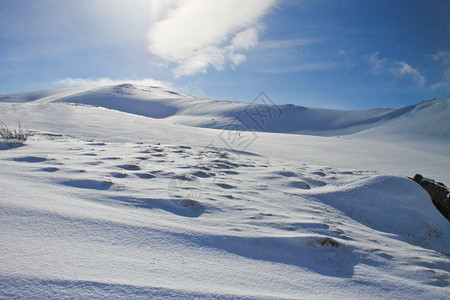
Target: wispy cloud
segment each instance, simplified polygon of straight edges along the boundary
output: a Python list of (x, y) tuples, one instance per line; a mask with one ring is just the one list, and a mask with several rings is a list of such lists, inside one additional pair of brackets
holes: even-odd
[(308, 71), (323, 71), (336, 69), (347, 65), (346, 58), (338, 53), (331, 52), (325, 53), (317, 50), (319, 45), (326, 42), (326, 39), (316, 38), (300, 38), (302, 39), (270, 40), (261, 42), (249, 56), (249, 60), (258, 72), (278, 74), (292, 73)]
[(228, 63), (234, 68), (246, 60), (245, 52), (257, 45), (260, 33), (263, 28), (259, 21), (275, 4), (277, 0), (186, 0), (181, 2), (180, 6), (171, 12), (168, 17), (155, 25), (150, 31), (148, 37), (149, 41), (148, 50), (160, 57), (167, 62), (176, 65), (173, 69), (175, 76), (192, 75), (198, 73), (206, 73), (209, 67), (213, 67), (218, 70), (223, 70)]
[(296, 39), (274, 40), (269, 40), (261, 42), (257, 47), (257, 50), (274, 50), (278, 51), (288, 49), (297, 49), (303, 47), (309, 46), (322, 42), (322, 40), (317, 38), (305, 38), (301, 39)]
[(431, 86), (432, 90), (443, 90), (447, 92), (450, 92), (450, 52), (444, 52), (442, 51), (435, 54), (431, 55), (431, 58), (436, 62), (441, 63), (444, 69), (444, 71), (442, 79)]
[(450, 65), (450, 52), (441, 51), (441, 52), (436, 53), (432, 55), (431, 56), (432, 59), (437, 62), (441, 62), (446, 65)]
[(407, 63), (402, 61), (389, 61), (388, 59), (379, 57), (379, 52), (374, 53), (366, 57), (371, 69), (372, 73), (377, 74), (389, 74), (397, 78), (401, 78), (406, 79), (420, 86), (424, 85), (426, 81), (425, 77), (416, 69)]
[(444, 74), (442, 80), (438, 82), (433, 84), (431, 87), (433, 90), (443, 90), (447, 92), (450, 92), (450, 70), (448, 70), (444, 72)]
[(380, 58), (378, 52), (375, 52), (367, 57), (368, 62), (369, 62), (371, 67), (371, 71), (376, 74), (377, 74), (387, 69), (387, 60), (384, 58)]
[(113, 85), (117, 84), (130, 83), (140, 85), (151, 85), (167, 87), (172, 87), (172, 83), (161, 81), (149, 78), (145, 78), (137, 80), (125, 79), (112, 79), (107, 77), (97, 78), (74, 78), (66, 77), (68, 78), (61, 79), (54, 82), (55, 85), (59, 87), (79, 87), (102, 86)]
[(408, 64), (404, 62), (395, 62), (393, 66), (392, 66), (390, 70), (394, 76), (399, 77), (408, 77), (421, 86), (423, 86), (425, 82), (425, 77), (421, 75), (419, 71), (415, 69)]
[(308, 71), (324, 71), (329, 70), (336, 69), (342, 66), (343, 64), (339, 62), (332, 62), (318, 61), (316, 62), (308, 62), (300, 63), (295, 65), (279, 67), (270, 67), (259, 70), (265, 73), (281, 74)]

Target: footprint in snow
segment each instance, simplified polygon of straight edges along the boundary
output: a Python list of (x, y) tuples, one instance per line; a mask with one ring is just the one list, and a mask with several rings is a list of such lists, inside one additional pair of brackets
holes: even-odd
[(317, 172), (312, 172), (312, 174), (324, 177), (325, 176), (327, 175), (323, 172), (321, 171), (315, 171)]
[(89, 156), (97, 156), (97, 154), (95, 153), (84, 153), (80, 155)]
[(100, 161), (88, 162), (84, 164), (87, 165), (95, 165), (93, 166), (103, 164), (103, 162), (99, 160)]
[(87, 189), (104, 190), (108, 190), (113, 184), (112, 182), (108, 181), (103, 181), (84, 179), (86, 180), (68, 180), (61, 183), (65, 185), (76, 188)]
[(226, 169), (230, 169), (239, 167), (240, 165), (229, 161), (227, 160), (222, 159), (218, 159), (213, 161), (214, 167), (219, 168)]
[(151, 148), (150, 151), (155, 152), (164, 152), (164, 149), (162, 148), (158, 148), (154, 147), (156, 148)]
[(91, 143), (87, 143), (87, 145), (96, 146), (103, 146), (107, 144), (103, 142), (89, 142)]
[(327, 185), (327, 183), (322, 181), (309, 178), (305, 178), (305, 179), (308, 183), (308, 184), (312, 186), (319, 187)]
[(151, 157), (164, 157), (168, 156), (164, 153), (156, 153), (151, 155), (153, 156)]
[(178, 149), (180, 150), (173, 150), (172, 153), (180, 154), (184, 154), (186, 152), (182, 149)]
[(167, 172), (163, 170), (156, 170), (149, 172), (150, 174), (160, 177), (171, 177), (175, 175), (175, 173), (171, 172)]
[(216, 183), (216, 185), (224, 189), (234, 189), (235, 187), (235, 186), (224, 183)]
[(139, 156), (134, 158), (136, 158), (137, 159), (142, 160), (146, 160), (150, 157)]
[(128, 176), (126, 173), (114, 172), (110, 174), (112, 177), (119, 178), (124, 178)]
[(392, 260), (393, 256), (386, 253), (383, 250), (379, 249), (371, 249), (369, 250), (368, 251), (368, 252), (373, 253), (378, 256), (388, 260)]
[(208, 178), (216, 175), (214, 174), (216, 173), (209, 173), (202, 171), (197, 171), (191, 174), (197, 177), (204, 178)]
[(133, 174), (135, 175), (142, 179), (149, 179), (157, 177), (153, 174), (149, 173), (137, 173)]
[(139, 170), (142, 169), (138, 166), (140, 165), (132, 164), (126, 164), (124, 165), (118, 165), (117, 167), (127, 170)]
[(276, 174), (286, 177), (297, 177), (299, 176), (295, 173), (291, 171), (280, 171), (276, 172)]
[(238, 175), (239, 173), (239, 172), (228, 170), (223, 171), (221, 172), (229, 175)]
[(40, 169), (40, 171), (49, 172), (55, 172), (59, 170), (58, 168), (54, 167), (48, 167)]
[(296, 188), (301, 189), (311, 189), (311, 186), (307, 183), (303, 181), (292, 181), (287, 184), (287, 186)]
[(44, 157), (32, 156), (24, 156), (26, 157), (21, 157), (13, 158), (12, 160), (19, 162), (37, 163), (42, 162), (50, 160)]

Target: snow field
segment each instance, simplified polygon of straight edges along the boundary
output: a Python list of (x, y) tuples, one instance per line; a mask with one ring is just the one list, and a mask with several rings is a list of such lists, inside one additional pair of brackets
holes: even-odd
[[(11, 126), (16, 120), (37, 133), (24, 145), (11, 147), (2, 141), (0, 146), (0, 298), (173, 298), (274, 299), (323, 298), (396, 298), (446, 299), (450, 291), (450, 223), (437, 211), (424, 189), (406, 177), (418, 173), (449, 184), (449, 98), (427, 101), (397, 110), (385, 109), (346, 112), (286, 105), (272, 106), (200, 99), (160, 87), (120, 85), (107, 87), (52, 90), (0, 96), (0, 119)], [(257, 123), (263, 112), (274, 114), (262, 123)]]
[[(127, 297), (138, 292), (141, 296), (188, 295), (195, 297), (267, 297), (286, 298), (326, 296), (349, 297), (376, 295), (398, 297), (406, 295), (441, 298), (448, 289), (449, 271), (448, 252), (448, 223), (434, 208), (424, 192), (413, 182), (404, 178), (380, 175), (372, 171), (343, 170), (274, 159), (255, 154), (239, 154), (211, 148), (179, 145), (158, 145), (88, 141), (68, 136), (42, 133), (37, 135), (24, 147), (1, 150), (2, 176), (2, 258), (3, 293), (17, 285), (27, 284), (36, 294), (81, 295), (94, 288), (94, 295)], [(170, 197), (169, 184), (173, 178), (193, 178), (199, 179), (201, 192), (199, 199), (188, 199), (194, 205), (185, 205)]]

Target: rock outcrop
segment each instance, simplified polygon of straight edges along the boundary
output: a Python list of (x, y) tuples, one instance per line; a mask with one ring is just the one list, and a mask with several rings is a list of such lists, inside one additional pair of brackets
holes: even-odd
[(436, 207), (441, 213), (445, 217), (450, 221), (450, 191), (443, 183), (434, 181), (435, 180), (424, 178), (421, 174), (416, 174), (412, 179), (423, 187), (427, 191), (431, 198), (433, 203)]

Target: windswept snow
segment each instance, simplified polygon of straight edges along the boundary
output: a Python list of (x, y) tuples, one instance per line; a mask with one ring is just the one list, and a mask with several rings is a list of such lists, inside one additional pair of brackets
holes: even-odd
[[(241, 116), (244, 125), (253, 120), (247, 104), (206, 100), (161, 88), (121, 85), (88, 89), (69, 89), (0, 96), (0, 119), (11, 125), (17, 119), (38, 133), (24, 145), (12, 147), (3, 142), (0, 146), (0, 230), (0, 297), (47, 298), (75, 297), (118, 298), (320, 298), (412, 298), (445, 299), (450, 291), (450, 224), (433, 205), (427, 193), (407, 176), (416, 172), (449, 183), (448, 134), (448, 98), (424, 102), (399, 110), (386, 109), (348, 112), (287, 106), (272, 106), (274, 114), (281, 108), (282, 114), (267, 121), (263, 130), (229, 127)], [(438, 141), (428, 149), (424, 145), (431, 139)], [(396, 135), (400, 137), (396, 143), (386, 143)]]

